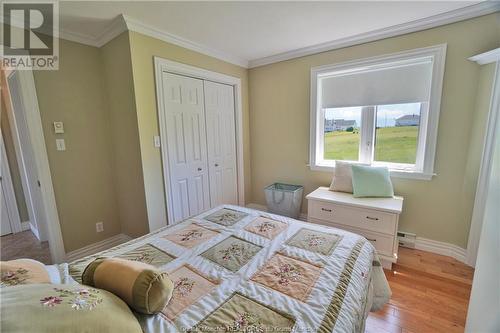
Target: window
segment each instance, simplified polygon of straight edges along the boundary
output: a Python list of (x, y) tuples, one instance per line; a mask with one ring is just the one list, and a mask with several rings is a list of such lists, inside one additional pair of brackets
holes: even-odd
[(318, 67), (311, 70), (311, 148), (310, 165), (313, 170), (332, 170), (336, 160), (356, 161), (373, 165), (383, 165), (389, 167), (393, 176), (427, 179), (432, 178), (438, 125), (441, 90), (446, 46), (442, 45), (402, 53), (341, 64)]

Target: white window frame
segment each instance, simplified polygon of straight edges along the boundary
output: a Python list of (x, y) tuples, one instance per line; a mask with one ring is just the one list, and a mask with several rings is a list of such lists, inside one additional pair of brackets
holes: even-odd
[[(432, 77), (429, 103), (422, 103), (417, 152), (417, 160), (414, 167), (409, 168), (407, 164), (403, 164), (383, 162), (375, 162), (371, 165), (384, 165), (388, 167), (392, 177), (430, 180), (435, 175), (434, 167), (442, 89), (445, 65), (446, 49), (446, 44), (422, 48), (380, 56), (311, 68), (310, 143), (310, 170), (333, 172), (335, 165), (334, 161), (327, 161), (323, 160), (324, 112), (321, 106), (321, 78), (333, 72), (350, 71), (361, 67), (369, 69), (400, 61), (410, 61), (417, 58), (429, 58), (432, 62)], [(369, 151), (360, 153), (360, 158), (359, 162), (370, 163), (373, 156), (373, 143), (366, 145), (366, 140), (372, 140), (373, 135), (368, 137), (368, 133), (372, 134), (375, 129), (373, 124), (366, 126), (371, 122), (363, 121), (363, 117), (374, 117), (375, 107), (369, 107), (371, 111), (362, 113), (362, 127), (360, 131), (361, 139), (360, 149), (369, 146)]]

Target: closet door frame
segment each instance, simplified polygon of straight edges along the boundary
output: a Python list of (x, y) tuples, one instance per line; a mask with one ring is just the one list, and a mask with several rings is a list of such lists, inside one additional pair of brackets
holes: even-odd
[(243, 125), (242, 102), (242, 92), (241, 79), (239, 78), (172, 61), (159, 57), (154, 57), (156, 94), (159, 122), (163, 174), (164, 182), (164, 191), (166, 202), (168, 224), (173, 220), (172, 209), (173, 205), (170, 193), (171, 186), (170, 181), (170, 173), (168, 165), (167, 138), (166, 108), (164, 103), (163, 77), (162, 73), (166, 72), (181, 75), (198, 79), (206, 80), (233, 86), (235, 110), (236, 148), (237, 178), (238, 202), (239, 206), (245, 206), (244, 189), (244, 172), (243, 149)]

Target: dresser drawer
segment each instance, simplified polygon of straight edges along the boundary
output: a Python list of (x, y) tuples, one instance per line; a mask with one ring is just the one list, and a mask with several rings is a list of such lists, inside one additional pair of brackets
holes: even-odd
[(395, 238), (394, 236), (379, 234), (364, 230), (359, 230), (359, 229), (344, 225), (333, 222), (329, 222), (322, 220), (318, 220), (312, 219), (308, 222), (326, 225), (358, 234), (366, 238), (376, 249), (378, 254), (384, 255), (393, 258), (393, 253)]
[(398, 215), (369, 209), (365, 209), (348, 206), (340, 205), (333, 203), (311, 200), (310, 199), (308, 215), (313, 218), (334, 222), (335, 223), (371, 231), (393, 235), (396, 233), (397, 216)]
[(388, 256), (393, 257), (394, 237), (386, 235), (377, 234), (362, 230), (353, 231), (353, 230), (351, 231), (357, 233), (363, 236), (374, 246), (377, 251), (377, 253)]

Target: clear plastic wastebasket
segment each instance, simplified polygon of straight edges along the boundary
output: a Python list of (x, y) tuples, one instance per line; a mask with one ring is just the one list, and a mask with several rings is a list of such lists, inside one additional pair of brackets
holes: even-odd
[(279, 183), (275, 183), (264, 188), (268, 211), (272, 213), (291, 217), (297, 219), (300, 215), (303, 192), (303, 186)]

